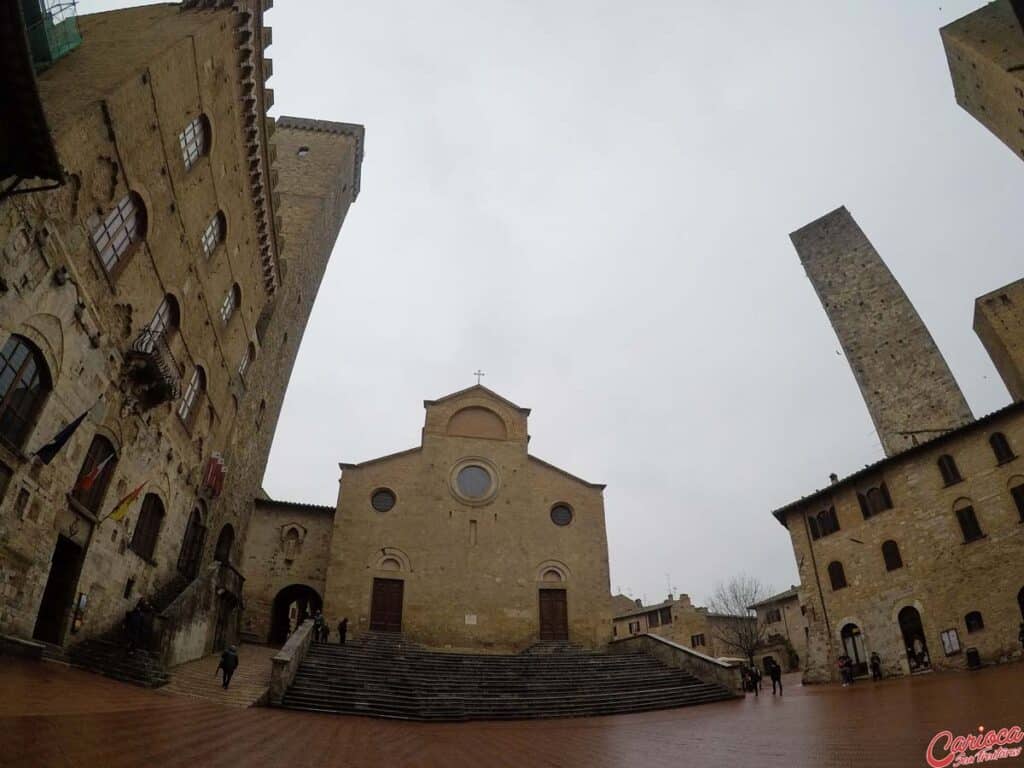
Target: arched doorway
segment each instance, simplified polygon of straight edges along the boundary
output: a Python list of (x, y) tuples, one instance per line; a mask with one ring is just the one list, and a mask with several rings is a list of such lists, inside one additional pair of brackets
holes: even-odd
[(923, 626), (919, 612), (913, 606), (907, 606), (898, 613), (898, 620), (902, 634), (911, 673), (930, 668), (930, 657), (928, 653)]
[(214, 559), (219, 562), (226, 563), (230, 563), (231, 559), (232, 549), (235, 536), (234, 530), (232, 524), (225, 524), (220, 531), (215, 549)]
[(207, 530), (203, 524), (202, 508), (200, 504), (192, 512), (184, 536), (177, 566), (178, 571), (187, 579), (192, 580), (197, 576), (202, 557), (202, 552)]
[(322, 610), (322, 599), (315, 590), (305, 584), (295, 584), (281, 589), (273, 601), (270, 634), (268, 640), (271, 644), (283, 644), (290, 633), (306, 619), (314, 615), (318, 610)]
[(848, 623), (841, 629), (841, 636), (844, 652), (853, 661), (853, 676), (862, 676), (867, 674), (868, 666), (863, 637), (860, 629), (855, 623)]

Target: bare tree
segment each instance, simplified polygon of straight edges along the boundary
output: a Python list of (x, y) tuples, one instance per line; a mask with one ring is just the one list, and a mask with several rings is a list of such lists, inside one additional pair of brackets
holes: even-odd
[(744, 656), (752, 665), (754, 653), (767, 637), (767, 626), (758, 621), (756, 611), (750, 607), (771, 596), (771, 589), (757, 578), (745, 574), (741, 574), (717, 585), (708, 606), (712, 615), (711, 626), (713, 636), (723, 645)]

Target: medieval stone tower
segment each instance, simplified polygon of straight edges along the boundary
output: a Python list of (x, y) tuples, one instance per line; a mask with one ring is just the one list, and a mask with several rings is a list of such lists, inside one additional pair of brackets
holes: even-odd
[(819, 297), (842, 346), (864, 398), (887, 457), (940, 434), (974, 420), (971, 412), (937, 345), (901, 287), (845, 207), (841, 207), (789, 235), (808, 276)]
[(1024, 278), (977, 298), (975, 303), (974, 328), (995, 365), (1012, 397), (1016, 401), (1024, 400)]

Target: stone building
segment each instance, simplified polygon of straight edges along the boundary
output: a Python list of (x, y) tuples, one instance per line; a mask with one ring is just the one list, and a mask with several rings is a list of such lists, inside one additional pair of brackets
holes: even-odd
[(1024, 399), (1024, 278), (977, 298), (975, 303), (974, 322), (973, 326), (996, 367), (1012, 398), (1016, 401)]
[[(808, 633), (804, 680), (815, 682), (838, 679), (836, 660), (844, 653), (852, 658), (859, 674), (866, 674), (870, 653), (878, 652), (887, 675), (966, 667), (1019, 657), (1018, 626), (1024, 618), (1024, 470), (1018, 455), (1024, 447), (1024, 403), (1017, 402), (980, 419), (949, 428), (949, 422), (962, 419), (959, 391), (913, 309), (898, 312), (882, 309), (875, 285), (889, 282), (888, 269), (879, 277), (880, 263), (875, 255), (850, 274), (844, 291), (846, 307), (863, 307), (867, 319), (847, 329), (861, 347), (909, 350), (884, 365), (886, 355), (880, 355), (870, 389), (861, 386), (870, 409), (878, 394), (906, 388), (923, 402), (934, 404), (938, 422), (922, 430), (916, 420), (927, 418), (928, 411), (905, 410), (915, 421), (891, 422), (898, 433), (910, 432), (916, 439), (885, 458), (841, 479), (832, 474), (830, 485), (774, 511), (775, 517), (788, 529), (800, 573), (799, 602), (804, 609)], [(1013, 357), (1020, 344), (1020, 325), (999, 297), (993, 304), (985, 296), (979, 303), (983, 339), (989, 349), (1010, 350), (998, 366), (1012, 392), (1015, 386)], [(849, 232), (821, 230), (824, 249), (846, 247)], [(907, 370), (920, 372), (920, 381), (907, 380)], [(862, 358), (850, 356), (855, 375)], [(826, 241), (833, 235), (841, 241), (833, 247)], [(824, 302), (831, 317), (835, 306)], [(806, 256), (795, 236), (802, 260)]]
[(644, 606), (640, 600), (627, 609), (623, 603), (616, 602), (617, 609), (612, 619), (614, 639), (620, 639), (635, 635), (647, 633), (654, 634), (713, 658), (743, 658), (743, 653), (722, 640), (731, 636), (728, 626), (739, 621), (754, 622), (753, 616), (729, 616), (716, 613), (705, 607), (694, 606), (688, 594), (681, 594), (675, 598), (670, 595), (668, 599), (658, 604)]
[[(782, 647), (775, 659), (787, 669), (798, 668), (806, 656), (809, 631), (806, 618), (806, 609), (800, 604), (798, 587), (792, 585), (791, 588), (750, 606), (756, 612), (757, 620), (765, 628), (766, 638), (765, 644), (777, 648)], [(796, 655), (795, 660), (789, 657), (789, 648)]]
[(566, 639), (587, 647), (603, 647), (610, 639), (609, 579), (602, 485), (587, 482), (528, 453), (528, 411), (480, 385), (425, 403), (426, 415), (420, 446), (357, 464), (343, 464), (337, 510), (257, 500), (246, 571), (261, 574), (246, 583), (247, 630), (255, 638), (280, 640), (298, 616), (322, 606), (331, 625), (346, 616), (354, 636), (368, 630), (401, 631), (406, 638), (432, 647), (498, 651), (519, 650), (540, 640)]
[(940, 33), (948, 62), (957, 103), (1011, 149), (1018, 158), (1024, 159), (1024, 50), (1024, 7), (1011, 0), (995, 0), (941, 29)]
[(845, 207), (841, 207), (790, 234), (806, 272), (828, 316), (851, 367), (886, 454), (890, 456), (913, 445), (917, 441), (970, 422), (972, 414), (933, 338), (893, 275)]
[[(241, 550), (292, 364), (324, 267), (348, 207), (358, 193), (363, 134), (360, 126), (289, 118), (269, 119), (271, 62), (263, 54), (272, 37), (261, 16), (268, 2), (189, 2), (89, 15), (76, 20), (82, 43), (62, 58), (35, 61), (38, 78), (18, 81), (25, 110), (9, 117), (48, 138), (60, 167), (34, 171), (9, 164), (9, 143), (1, 154), (4, 196), (0, 201), (0, 600), (0, 632), (65, 645), (114, 630), (141, 595), (158, 604), (159, 649), (168, 663), (200, 655), (236, 636), (242, 587)], [(81, 416), (77, 427), (49, 464), (35, 452)], [(61, 185), (23, 180), (33, 174)]]

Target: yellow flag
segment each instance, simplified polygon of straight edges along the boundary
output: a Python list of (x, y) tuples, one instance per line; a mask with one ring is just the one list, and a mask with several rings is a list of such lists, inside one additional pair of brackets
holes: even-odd
[(116, 521), (123, 519), (131, 507), (132, 504), (138, 496), (147, 481), (145, 481), (121, 500), (110, 514), (105, 519), (112, 519)]

